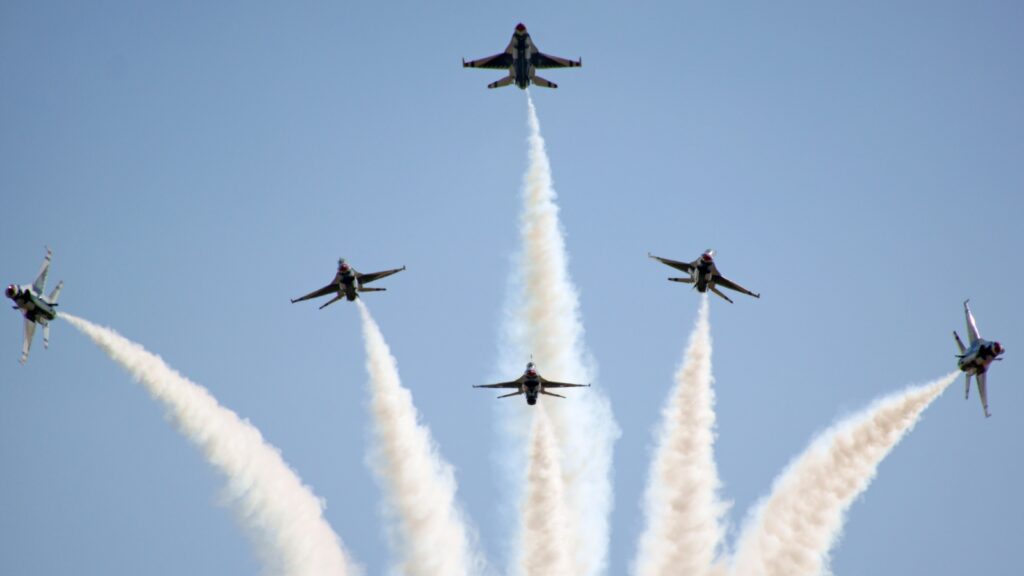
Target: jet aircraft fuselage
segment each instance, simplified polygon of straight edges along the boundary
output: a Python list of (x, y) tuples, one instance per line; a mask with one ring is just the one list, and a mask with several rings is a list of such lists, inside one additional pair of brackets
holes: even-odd
[(488, 85), (488, 88), (497, 88), (514, 84), (521, 89), (526, 90), (531, 84), (549, 88), (557, 88), (557, 84), (536, 75), (536, 69), (576, 67), (581, 66), (581, 60), (573, 60), (542, 53), (537, 49), (524, 25), (520, 22), (516, 27), (510, 42), (504, 52), (488, 57), (470, 61), (463, 60), (463, 66), (469, 68), (481, 68), (508, 71), (508, 76)]
[(984, 373), (988, 370), (989, 365), (1006, 351), (999, 342), (979, 339), (966, 350), (963, 355), (958, 358), (958, 368), (963, 372), (974, 375)]
[(47, 247), (43, 264), (34, 282), (29, 285), (8, 285), (4, 294), (14, 302), (13, 308), (18, 310), (24, 316), (24, 336), (22, 354), (20, 362), (24, 364), (27, 360), (35, 330), (37, 324), (43, 327), (43, 334), (44, 346), (48, 347), (49, 337), (49, 323), (57, 317), (56, 307), (59, 296), (63, 286), (63, 282), (59, 283), (49, 295), (44, 294), (52, 253)]
[(400, 268), (371, 273), (360, 273), (347, 263), (342, 257), (338, 262), (337, 272), (333, 280), (325, 286), (301, 297), (290, 300), (294, 303), (334, 293), (334, 298), (322, 305), (321, 309), (342, 299), (349, 301), (355, 301), (361, 292), (375, 292), (384, 291), (386, 288), (372, 288), (365, 285), (404, 270), (404, 266)]
[(25, 318), (31, 322), (42, 323), (54, 320), (57, 314), (55, 308), (56, 304), (49, 302), (40, 294), (33, 293), (31, 285), (12, 285), (7, 286), (5, 293), (15, 304), (14, 308), (20, 310)]
[(708, 249), (698, 258), (691, 262), (683, 262), (659, 257), (649, 254), (650, 257), (678, 270), (688, 273), (688, 277), (669, 277), (670, 281), (690, 284), (701, 293), (710, 291), (731, 303), (733, 301), (718, 289), (718, 287), (727, 288), (756, 298), (760, 298), (759, 294), (751, 291), (722, 276), (714, 261), (714, 250)]
[(506, 398), (525, 394), (528, 405), (535, 405), (540, 394), (565, 398), (565, 397), (546, 390), (550, 388), (588, 387), (590, 384), (584, 385), (556, 382), (548, 380), (539, 375), (534, 364), (531, 360), (527, 365), (523, 374), (516, 380), (494, 384), (473, 386), (477, 388), (502, 388), (516, 390), (497, 398)]
[(968, 301), (964, 301), (964, 308), (968, 340), (968, 346), (964, 345), (958, 333), (954, 330), (953, 335), (959, 351), (957, 365), (960, 370), (965, 373), (965, 399), (969, 396), (971, 375), (975, 377), (981, 402), (985, 416), (990, 417), (987, 399), (987, 371), (993, 361), (1001, 360), (1000, 356), (1005, 352), (1005, 348), (997, 341), (989, 341), (981, 338), (975, 319), (968, 305)]

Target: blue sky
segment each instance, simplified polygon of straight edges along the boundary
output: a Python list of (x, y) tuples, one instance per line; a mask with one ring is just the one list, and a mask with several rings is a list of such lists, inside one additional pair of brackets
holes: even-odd
[[(462, 69), (458, 60), (497, 53), (521, 20), (544, 52), (583, 59), (583, 69), (548, 72), (558, 91), (533, 91), (553, 170), (590, 348), (624, 434), (616, 446), (611, 574), (625, 574), (642, 522), (640, 503), (655, 422), (700, 302), (645, 253), (687, 260), (714, 246), (721, 271), (764, 297), (711, 302), (719, 431), (717, 456), (734, 527), (814, 433), (886, 392), (943, 375), (955, 367), (951, 331), (963, 329), (961, 301), (970, 296), (983, 336), (1001, 340), (1009, 351), (990, 376), (991, 420), (955, 383), (881, 467), (876, 481), (852, 509), (832, 564), (837, 574), (1015, 574), (1024, 466), (1014, 455), (1022, 432), (1020, 264), (1024, 142), (1024, 73), (1019, 64), (1024, 9), (1018, 2), (709, 3), (451, 5), (308, 3), (6, 3), (0, 5), (0, 268), (6, 283), (30, 283), (48, 244), (55, 252), (51, 281), (65, 279), (62, 307), (140, 342), (254, 424), (328, 504), (327, 519), (371, 575), (384, 572), (390, 561), (376, 485), (365, 463), (369, 431), (363, 351), (356, 310), (340, 303), (324, 311), (287, 301), (329, 281), (340, 255), (362, 270), (409, 266), (366, 298), (445, 457), (456, 467), (460, 495), (495, 566), (504, 566), (511, 535), (496, 418), (493, 396), (468, 387), (496, 377), (499, 323), (516, 245), (521, 180), (526, 164), (526, 97), (518, 89), (485, 90), (501, 73)], [(18, 366), (22, 322), (12, 310), (0, 340), (0, 505), (0, 573), (207, 574), (259, 572), (255, 554), (218, 498), (221, 480), (163, 418), (162, 409), (85, 338), (58, 322), (48, 352), (38, 340), (27, 366)]]

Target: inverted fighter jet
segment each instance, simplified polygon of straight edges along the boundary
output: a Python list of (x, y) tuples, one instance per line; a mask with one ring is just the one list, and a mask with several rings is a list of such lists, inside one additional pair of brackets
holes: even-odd
[(587, 387), (591, 385), (572, 384), (549, 381), (538, 374), (534, 364), (531, 360), (527, 365), (523, 375), (514, 381), (485, 385), (475, 385), (474, 388), (505, 388), (518, 389), (514, 392), (496, 398), (504, 398), (525, 394), (528, 405), (535, 405), (539, 394), (567, 398), (564, 396), (546, 391), (550, 388)]
[(540, 87), (557, 88), (557, 84), (535, 75), (537, 69), (581, 67), (581, 58), (575, 61), (542, 53), (537, 49), (523, 24), (519, 23), (506, 50), (502, 53), (468, 62), (463, 58), (463, 66), (469, 68), (478, 68), (508, 70), (508, 76), (488, 85), (491, 89), (507, 86), (514, 83), (521, 89), (527, 89), (531, 83)]
[(37, 323), (43, 327), (43, 335), (44, 347), (48, 348), (49, 338), (49, 322), (56, 318), (57, 301), (64, 283), (60, 282), (48, 296), (44, 296), (45, 287), (52, 255), (51, 249), (47, 248), (43, 264), (34, 282), (30, 285), (10, 285), (6, 288), (5, 295), (16, 303), (13, 308), (18, 310), (24, 315), (24, 337), (22, 353), (19, 361), (23, 364), (27, 361)]
[(966, 348), (955, 330), (953, 334), (960, 352), (958, 359), (958, 368), (965, 373), (965, 399), (969, 397), (970, 379), (973, 374), (976, 380), (979, 394), (985, 416), (990, 417), (987, 401), (986, 376), (989, 365), (995, 360), (1003, 360), (999, 356), (1006, 351), (999, 342), (985, 340), (980, 337), (975, 320), (968, 305), (969, 300), (965, 300), (964, 305), (969, 343)]
[(318, 308), (322, 309), (344, 297), (349, 301), (354, 301), (360, 292), (368, 292), (385, 291), (385, 288), (372, 288), (364, 285), (404, 270), (405, 266), (395, 269), (371, 273), (360, 273), (350, 266), (342, 257), (338, 262), (338, 269), (335, 277), (328, 285), (296, 299), (290, 301), (294, 303), (330, 294), (336, 293), (335, 297)]
[(687, 263), (654, 256), (648, 252), (648, 256), (678, 270), (688, 273), (690, 276), (686, 278), (667, 278), (671, 281), (692, 284), (699, 292), (704, 293), (709, 290), (731, 303), (734, 301), (718, 290), (717, 285), (726, 288), (755, 297), (760, 299), (760, 294), (751, 291), (727, 279), (720, 274), (714, 261), (714, 250), (708, 249), (695, 261)]

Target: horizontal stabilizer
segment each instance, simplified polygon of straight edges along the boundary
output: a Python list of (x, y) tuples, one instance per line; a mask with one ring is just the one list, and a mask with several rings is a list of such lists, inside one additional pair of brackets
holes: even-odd
[(691, 278), (677, 278), (671, 277), (667, 279), (670, 281), (691, 284), (695, 281)]
[(566, 397), (559, 394), (549, 392), (545, 390), (541, 390), (540, 393), (543, 394), (557, 397), (565, 399)]
[(61, 280), (48, 297), (49, 303), (53, 305), (57, 305), (57, 302), (63, 287), (63, 282)]
[(538, 76), (534, 76), (532, 79), (532, 83), (537, 86), (542, 87), (550, 88), (554, 89), (558, 87), (558, 85), (550, 81)]
[(731, 303), (733, 303), (733, 301), (723, 293), (718, 290), (717, 287), (713, 286), (714, 285), (709, 285), (709, 289), (714, 293), (727, 301)]
[(344, 295), (340, 294), (319, 307), (321, 310), (326, 307), (344, 298)]
[(513, 83), (514, 79), (515, 78), (511, 75), (508, 76), (500, 80), (490, 83), (487, 87), (491, 89), (507, 86)]
[(386, 288), (376, 287), (370, 288), (372, 287), (363, 287), (359, 288), (360, 293), (361, 292), (375, 292), (386, 291)]
[(503, 395), (497, 397), (498, 399), (502, 398), (506, 398), (523, 394), (525, 392), (521, 391), (517, 391), (509, 394)]

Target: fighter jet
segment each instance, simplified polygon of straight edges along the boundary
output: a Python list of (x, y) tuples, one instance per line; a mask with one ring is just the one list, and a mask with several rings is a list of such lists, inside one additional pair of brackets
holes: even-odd
[(958, 359), (958, 368), (965, 373), (965, 400), (969, 395), (971, 375), (975, 376), (979, 393), (985, 416), (990, 417), (987, 401), (986, 376), (989, 365), (995, 360), (1003, 360), (999, 356), (1005, 352), (1005, 348), (998, 342), (985, 340), (980, 337), (975, 320), (968, 305), (969, 300), (965, 300), (964, 305), (969, 343), (966, 348), (955, 330), (953, 334), (960, 352)]
[(296, 299), (290, 301), (294, 303), (334, 293), (338, 294), (333, 298), (318, 308), (321, 309), (343, 298), (347, 298), (348, 301), (354, 301), (360, 292), (368, 292), (385, 291), (385, 288), (372, 288), (364, 285), (404, 270), (405, 266), (396, 269), (364, 274), (357, 271), (348, 264), (342, 257), (338, 262), (338, 268), (335, 278), (326, 286)]
[(62, 280), (47, 297), (43, 295), (45, 287), (52, 255), (52, 251), (47, 247), (43, 264), (34, 282), (30, 285), (9, 285), (5, 292), (7, 297), (15, 302), (13, 308), (21, 311), (24, 317), (24, 338), (22, 352), (19, 362), (23, 364), (27, 361), (37, 323), (43, 327), (43, 335), (44, 347), (48, 348), (49, 338), (49, 322), (56, 318), (57, 301), (63, 286)]
[(523, 24), (519, 23), (506, 50), (502, 53), (468, 62), (463, 58), (463, 66), (469, 68), (477, 68), (509, 70), (508, 76), (488, 85), (491, 89), (507, 86), (514, 83), (521, 89), (527, 89), (531, 83), (540, 87), (557, 88), (557, 84), (535, 75), (537, 69), (581, 67), (581, 59), (575, 61), (542, 53), (537, 49)]
[(591, 385), (574, 384), (555, 382), (547, 380), (538, 374), (534, 364), (531, 360), (527, 365), (523, 375), (514, 381), (485, 385), (474, 385), (474, 388), (505, 388), (518, 389), (514, 392), (496, 398), (503, 398), (525, 394), (528, 405), (535, 405), (539, 394), (554, 396), (562, 398), (567, 397), (546, 391), (550, 388), (587, 387)]
[(689, 278), (667, 278), (671, 281), (692, 284), (699, 292), (704, 293), (709, 290), (731, 303), (734, 301), (718, 290), (717, 286), (723, 287), (755, 297), (760, 299), (760, 294), (755, 293), (729, 280), (721, 275), (714, 261), (714, 250), (708, 249), (695, 261), (687, 263), (654, 256), (648, 252), (648, 256), (676, 269), (690, 274)]

